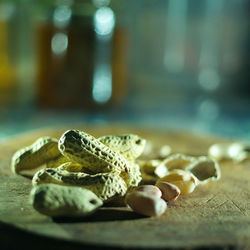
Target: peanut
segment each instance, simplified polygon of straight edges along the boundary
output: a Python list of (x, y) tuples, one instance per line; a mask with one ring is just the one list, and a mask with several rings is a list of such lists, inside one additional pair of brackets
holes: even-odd
[(209, 182), (210, 181), (215, 181), (220, 179), (221, 178), (221, 174), (219, 166), (217, 162), (205, 156), (200, 156), (202, 157), (198, 157), (196, 161), (187, 167), (186, 170), (189, 171), (198, 179), (199, 183), (200, 184), (204, 184)]
[(245, 160), (250, 158), (250, 144), (240, 142), (236, 142), (231, 144), (228, 150), (228, 154), (232, 160), (233, 159), (236, 162), (241, 162)]
[(142, 158), (145, 160), (156, 159), (163, 159), (170, 155), (171, 151), (172, 151), (171, 147), (168, 145), (153, 145), (153, 143), (152, 142), (147, 140), (147, 142), (145, 146), (144, 150), (142, 154)]
[(127, 163), (125, 159), (121, 156), (97, 140), (97, 139), (90, 135), (81, 131), (75, 130), (67, 130), (62, 136), (59, 141), (59, 149), (62, 154), (66, 157), (73, 161), (85, 166), (86, 168), (90, 168), (91, 171), (96, 173), (101, 172), (108, 172), (115, 171), (119, 173), (125, 168)]
[(69, 172), (65, 170), (61, 170), (57, 168), (53, 168), (49, 169), (43, 169), (37, 172), (34, 176), (31, 183), (35, 186), (42, 184), (51, 183), (67, 186), (77, 186), (85, 188), (90, 190), (95, 193), (98, 197), (104, 201), (107, 201), (116, 196), (124, 196), (127, 191), (127, 186), (123, 179), (119, 175), (112, 173), (100, 173), (92, 175), (84, 173), (79, 173)]
[(169, 172), (167, 167), (163, 164), (159, 164), (156, 168), (154, 172), (154, 173), (157, 177), (161, 178), (167, 175), (168, 171)]
[(172, 184), (168, 182), (166, 182), (160, 181), (156, 183), (156, 186), (161, 190), (162, 194), (161, 198), (167, 201), (175, 201), (179, 196), (181, 191), (180, 190), (177, 186)]
[(168, 173), (168, 170), (165, 165), (162, 164), (162, 160), (158, 160), (154, 159), (155, 160), (142, 161), (144, 160), (138, 160), (136, 161), (140, 166), (141, 171), (144, 176), (150, 175), (153, 177), (160, 177), (160, 178), (164, 176)]
[(157, 182), (161, 181), (166, 182), (168, 182), (177, 186), (180, 190), (182, 194), (188, 194), (192, 192), (198, 184), (198, 181), (196, 177), (191, 173), (190, 172), (179, 169), (175, 169), (175, 170), (170, 171), (167, 175), (162, 178), (160, 178)]
[(162, 194), (161, 190), (156, 186), (152, 185), (142, 185), (137, 187), (132, 191), (135, 192), (133, 191), (138, 191), (143, 192), (151, 196), (158, 197), (156, 198), (161, 198)]
[(244, 160), (249, 160), (250, 158), (250, 152), (244, 152), (246, 151), (242, 152), (233, 160), (238, 163), (241, 162), (246, 161)]
[(154, 184), (156, 182), (157, 178), (157, 177), (154, 173), (155, 170), (161, 161), (159, 160), (151, 160), (147, 161), (139, 160), (135, 160), (136, 164), (139, 166), (141, 174), (142, 182), (139, 183), (144, 184)]
[(160, 147), (159, 152), (159, 158), (162, 159), (163, 159), (169, 156), (172, 150), (170, 146), (168, 145), (164, 145)]
[(229, 159), (231, 158), (228, 153), (229, 148), (231, 144), (232, 143), (221, 143), (217, 144), (214, 144), (209, 147), (208, 151), (208, 155), (213, 158), (219, 161), (225, 159)]
[(236, 162), (240, 162), (250, 158), (250, 145), (247, 143), (239, 142), (236, 142), (232, 143), (223, 143), (215, 144), (211, 145), (209, 149), (208, 150), (208, 155), (213, 158), (219, 161), (222, 160), (226, 159), (233, 160)]
[(113, 150), (119, 153), (124, 156), (126, 160), (131, 161), (139, 157), (142, 153), (144, 149), (146, 142), (146, 140), (141, 138), (138, 136), (134, 134), (126, 134), (128, 135), (115, 136), (109, 135), (98, 138), (99, 141)]
[(103, 203), (94, 193), (87, 189), (76, 187), (69, 187), (61, 186), (53, 184), (44, 184), (33, 188), (30, 194), (31, 203), (36, 210), (41, 213), (46, 215), (55, 217), (58, 216), (66, 216), (75, 217), (86, 216), (91, 214), (97, 210)]
[(56, 139), (48, 137), (42, 137), (37, 140), (31, 145), (27, 147), (23, 148), (19, 150), (13, 155), (11, 163), (11, 167), (13, 172), (15, 173), (19, 173), (23, 170), (29, 170), (34, 169), (38, 167), (55, 158), (60, 155), (60, 153), (58, 149), (58, 142)]
[(136, 162), (140, 167), (141, 171), (145, 173), (150, 175), (154, 175), (156, 169), (160, 164), (163, 161), (159, 160), (151, 160), (145, 161), (141, 160), (137, 160)]
[(115, 172), (118, 174), (122, 174), (123, 178), (125, 179), (128, 186), (134, 186), (133, 182), (138, 182), (134, 180), (133, 169), (123, 156), (105, 145), (98, 140), (92, 136), (88, 134), (78, 130), (67, 130), (62, 136), (59, 141), (59, 149), (62, 154), (69, 159), (82, 165), (87, 169), (94, 173)]
[(148, 216), (159, 216), (163, 214), (166, 210), (167, 209), (167, 205), (165, 201), (163, 199), (155, 197), (155, 196), (148, 195), (147, 193), (143, 192), (135, 191), (137, 192), (132, 192), (126, 195), (125, 201), (127, 205), (129, 205), (130, 208), (137, 213)]
[(164, 159), (161, 164), (163, 166), (169, 171), (176, 169), (181, 169), (183, 170), (189, 165), (196, 160), (195, 157), (193, 157), (183, 154), (174, 154)]

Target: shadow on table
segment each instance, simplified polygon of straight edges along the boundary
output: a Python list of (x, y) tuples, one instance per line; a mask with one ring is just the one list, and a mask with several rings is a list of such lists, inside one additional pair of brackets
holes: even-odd
[(59, 217), (52, 218), (55, 223), (70, 223), (89, 222), (98, 222), (113, 221), (132, 220), (138, 219), (142, 219), (146, 218), (145, 216), (137, 214), (136, 213), (131, 211), (124, 207), (125, 208), (113, 208), (105, 207), (100, 209), (92, 215), (87, 217), (79, 218)]
[(0, 250), (23, 250), (21, 249), (29, 250), (45, 250), (43, 249), (50, 250), (81, 250), (85, 249), (92, 250), (90, 249), (97, 250), (114, 250), (119, 248), (106, 247), (102, 246), (101, 247), (96, 245), (72, 242), (66, 240), (60, 239), (56, 239), (48, 236), (40, 235), (20, 229), (12, 225), (0, 221)]

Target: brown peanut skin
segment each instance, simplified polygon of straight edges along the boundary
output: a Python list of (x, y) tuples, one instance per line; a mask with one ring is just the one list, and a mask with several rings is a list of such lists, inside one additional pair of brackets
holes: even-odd
[(166, 201), (175, 201), (179, 196), (181, 192), (179, 188), (175, 185), (172, 184), (168, 182), (167, 182), (160, 181), (156, 183), (156, 186), (161, 190), (162, 194), (161, 198), (165, 200)]

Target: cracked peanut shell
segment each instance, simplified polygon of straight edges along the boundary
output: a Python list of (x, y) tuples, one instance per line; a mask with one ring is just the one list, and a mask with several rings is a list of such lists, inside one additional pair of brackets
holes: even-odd
[(37, 139), (33, 144), (27, 147), (23, 148), (19, 150), (13, 155), (11, 163), (11, 168), (14, 173), (19, 173), (23, 170), (29, 170), (34, 169), (38, 167), (59, 156), (60, 154), (59, 150), (58, 149), (58, 143), (57, 139), (48, 137), (42, 137), (38, 139)]

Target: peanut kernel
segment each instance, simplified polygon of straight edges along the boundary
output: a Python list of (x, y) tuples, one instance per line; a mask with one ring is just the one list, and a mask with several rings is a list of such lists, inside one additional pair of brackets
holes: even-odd
[(166, 210), (167, 208), (167, 204), (163, 199), (155, 197), (155, 196), (148, 195), (146, 192), (136, 192), (128, 193), (125, 199), (126, 204), (129, 205), (130, 208), (137, 213), (148, 216), (159, 216), (163, 214)]
[(161, 198), (162, 194), (161, 190), (156, 186), (152, 185), (142, 185), (137, 187), (132, 191), (138, 191), (143, 192), (149, 195), (154, 196), (158, 198)]
[(161, 181), (168, 182), (177, 186), (180, 190), (182, 194), (188, 194), (193, 192), (195, 188), (198, 184), (198, 181), (196, 177), (191, 173), (183, 170), (177, 169), (170, 171), (167, 175), (162, 178), (159, 179), (159, 181)]
[(160, 181), (156, 183), (156, 186), (161, 190), (162, 194), (161, 198), (167, 201), (175, 201), (179, 196), (181, 192), (179, 188), (175, 185), (168, 182), (167, 182)]

